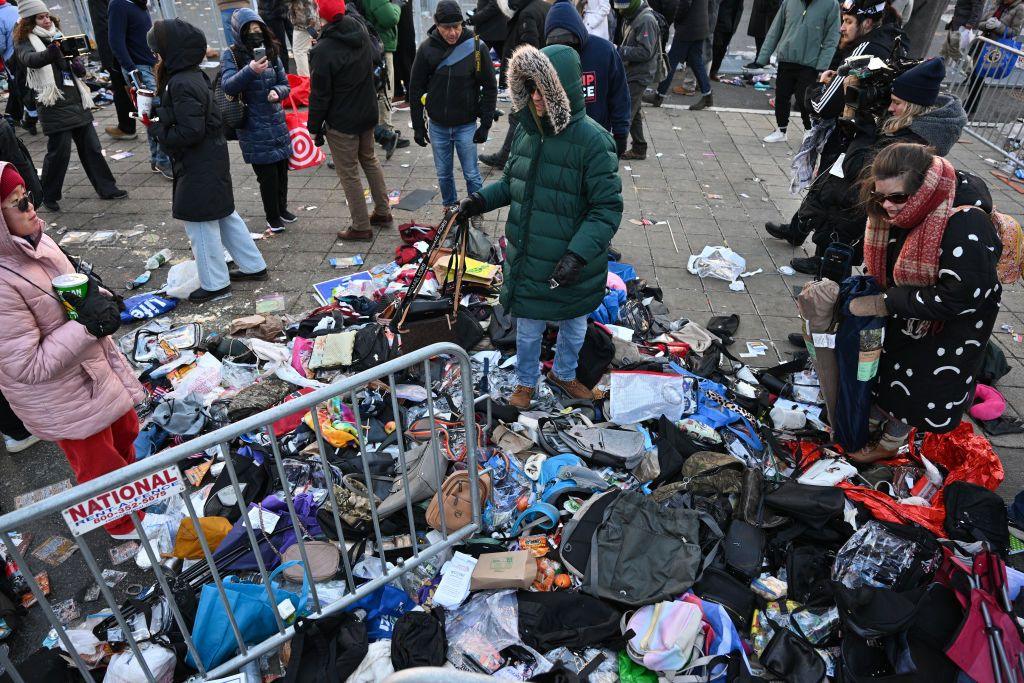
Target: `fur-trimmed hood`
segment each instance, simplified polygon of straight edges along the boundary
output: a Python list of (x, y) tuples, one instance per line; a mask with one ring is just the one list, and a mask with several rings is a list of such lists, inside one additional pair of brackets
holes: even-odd
[(579, 56), (573, 49), (563, 45), (552, 45), (539, 50), (529, 45), (522, 45), (514, 51), (508, 67), (508, 82), (515, 112), (532, 112), (530, 105), (531, 97), (527, 82), (532, 81), (541, 93), (547, 110), (546, 118), (555, 136), (564, 131), (574, 117), (586, 113), (581, 81), (581, 70)]

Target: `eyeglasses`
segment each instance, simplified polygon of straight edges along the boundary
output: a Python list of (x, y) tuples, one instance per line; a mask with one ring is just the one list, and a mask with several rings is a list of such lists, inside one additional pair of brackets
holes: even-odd
[(910, 194), (906, 193), (896, 193), (886, 194), (873, 191), (871, 191), (871, 199), (880, 205), (888, 201), (893, 204), (899, 205), (904, 204), (908, 201)]
[(32, 192), (27, 191), (17, 203), (10, 206), (7, 208), (14, 208), (23, 213), (27, 213), (29, 209), (30, 204), (33, 204)]

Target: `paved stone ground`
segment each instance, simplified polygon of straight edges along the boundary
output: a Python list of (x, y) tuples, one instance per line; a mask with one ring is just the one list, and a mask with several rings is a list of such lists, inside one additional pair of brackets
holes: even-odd
[[(778, 274), (778, 269), (801, 251), (764, 235), (763, 222), (788, 218), (800, 202), (788, 194), (790, 158), (800, 139), (798, 118), (790, 143), (766, 147), (759, 140), (774, 127), (771, 115), (714, 111), (697, 114), (670, 107), (645, 110), (650, 145), (648, 160), (622, 165), (625, 214), (614, 245), (642, 276), (662, 287), (672, 313), (704, 324), (713, 314), (738, 313), (741, 318), (737, 347), (749, 340), (767, 341), (771, 352), (752, 364), (766, 366), (788, 358), (787, 333), (798, 329), (792, 291), (808, 278)], [(336, 174), (324, 165), (313, 171), (290, 173), (291, 207), (301, 218), (285, 234), (258, 242), (272, 273), (270, 282), (238, 285), (232, 298), (200, 306), (182, 303), (170, 317), (177, 321), (199, 321), (208, 329), (224, 329), (231, 318), (254, 312), (254, 298), (273, 292), (284, 294), (289, 313), (299, 313), (314, 306), (310, 285), (344, 273), (329, 266), (329, 257), (362, 254), (369, 265), (390, 260), (399, 241), (395, 230), (382, 231), (372, 243), (340, 243), (334, 233), (346, 224), (348, 213)], [(170, 217), (171, 184), (150, 171), (145, 140), (117, 143), (100, 133), (108, 156), (127, 150), (134, 156), (110, 163), (119, 184), (132, 194), (128, 201), (102, 201), (95, 196), (76, 158), (69, 171), (60, 214), (43, 213), (50, 235), (59, 240), (65, 230), (142, 230), (141, 234), (102, 245), (76, 246), (70, 249), (94, 264), (109, 285), (116, 286), (142, 272), (145, 258), (162, 247), (171, 248), (176, 262), (190, 257), (190, 249), (182, 225)], [(43, 444), (15, 457), (0, 452), (0, 510), (13, 510), (15, 496), (71, 476), (65, 460), (53, 444)], [(763, 269), (763, 273), (746, 279), (747, 291), (731, 292), (723, 281), (693, 277), (684, 269), (689, 255), (714, 244), (727, 244), (747, 259), (748, 270)], [(389, 190), (437, 189), (430, 151), (413, 145), (383, 164)], [(254, 175), (232, 143), (232, 170), (237, 208), (255, 232), (264, 224)], [(1016, 414), (1024, 414), (1024, 347), (1005, 333), (996, 334), (1014, 370), (1000, 384)], [(1009, 498), (1024, 485), (1024, 438), (1017, 436), (994, 439), (1008, 473), (1001, 493)], [(56, 600), (82, 596), (91, 581), (78, 559), (49, 570)], [(992, 181), (984, 147), (963, 140), (951, 155), (959, 168), (970, 168)], [(1006, 290), (1001, 320), (1024, 332), (1024, 299), (1018, 286)], [(13, 644), (18, 660), (38, 644), (42, 635), (37, 607)], [(1019, 216), (1024, 214), (1023, 196), (999, 182), (992, 183), (997, 206)], [(438, 220), (442, 214), (439, 195), (429, 205), (413, 213), (395, 211), (397, 222)], [(49, 519), (35, 526), (33, 549), (51, 534), (69, 535), (58, 519)], [(88, 536), (104, 568), (110, 565), (104, 549), (110, 544), (99, 531)], [(500, 235), (506, 210), (486, 215), (485, 228), (493, 235)], [(41, 165), (46, 138), (24, 136), (36, 162)], [(504, 117), (495, 127), (484, 151), (496, 149), (506, 129)], [(99, 130), (113, 121), (111, 110), (97, 113)], [(154, 273), (152, 285), (163, 285), (167, 266)], [(629, 221), (643, 217), (657, 223), (647, 229)], [(117, 593), (129, 582), (146, 579), (133, 569)], [(409, 115), (398, 112), (395, 121), (405, 129)], [(484, 168), (486, 182), (494, 179), (498, 172)], [(46, 568), (33, 560), (33, 570)], [(85, 605), (84, 613), (100, 604)]]

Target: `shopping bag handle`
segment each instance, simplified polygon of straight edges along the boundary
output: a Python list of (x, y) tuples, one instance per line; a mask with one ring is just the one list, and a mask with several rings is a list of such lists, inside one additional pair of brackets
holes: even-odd
[[(301, 614), (305, 607), (308, 600), (309, 590), (309, 578), (307, 572), (303, 571), (303, 578), (302, 591), (299, 599), (299, 603), (296, 607), (296, 615)], [(294, 560), (283, 563), (270, 574), (268, 578), (271, 584), (271, 589), (274, 589), (275, 579), (285, 570), (291, 567), (304, 564), (301, 560)]]

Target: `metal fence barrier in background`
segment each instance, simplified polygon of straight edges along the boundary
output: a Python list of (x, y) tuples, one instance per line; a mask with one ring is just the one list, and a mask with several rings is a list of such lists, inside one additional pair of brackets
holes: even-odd
[[(11, 539), (11, 531), (22, 529), (48, 515), (60, 514), (100, 495), (121, 491), (146, 477), (151, 484), (159, 473), (169, 473), (161, 478), (172, 495), (178, 495), (197, 530), (200, 517), (190, 496), (194, 492), (178, 468), (179, 461), (211, 448), (216, 448), (230, 478), (249, 546), (253, 553), (271, 605), (277, 605), (255, 530), (239, 482), (229, 442), (244, 434), (261, 433), (272, 454), (274, 474), (281, 480), (288, 514), (303, 563), (303, 570), (310, 587), (310, 619), (335, 613), (407, 573), (434, 556), (480, 530), (480, 495), (471, 361), (465, 351), (453, 344), (441, 343), (420, 349), (162, 452), (47, 499), (0, 516), (0, 538), (20, 568), (36, 601), (86, 681), (93, 680), (38, 582), (25, 557)], [(385, 574), (356, 587), (354, 576), (334, 488), (334, 476), (327, 461), (324, 437), (318, 418), (311, 419), (318, 447), (320, 468), (331, 505), (346, 587), (343, 597), (325, 605), (310, 574), (303, 529), (288, 485), (279, 443), (272, 425), (281, 418), (310, 411), (316, 416), (318, 408), (335, 397), (347, 402), (354, 414), (362, 473), (367, 492), (374, 490), (367, 458), (369, 451), (362, 435), (359, 394), (372, 382), (389, 394), (397, 431), (398, 460), (397, 467), (406, 494), (404, 506), (412, 542), (412, 556), (388, 570), (375, 495), (369, 495), (373, 545)], [(461, 417), (466, 427), (466, 463), (470, 476), (470, 492), (473, 503), (473, 522), (451, 534), (446, 527), (443, 497), (438, 495), (441, 541), (424, 545), (417, 540), (406, 460), (405, 435), (398, 403), (395, 374), (420, 365), (424, 386), (428, 388), (427, 411), (431, 426), (436, 424), (436, 409), (433, 395), (431, 359), (443, 355), (457, 363), (461, 388)], [(278, 633), (260, 643), (247, 645), (234, 618), (224, 587), (223, 569), (218, 567), (204, 534), (197, 534), (209, 579), (196, 582), (189, 588), (198, 594), (201, 583), (213, 583), (226, 610), (239, 654), (210, 670), (204, 668), (192, 638), (192, 625), (187, 622), (170, 586), (179, 579), (159, 564), (158, 550), (151, 546), (136, 510), (128, 513), (155, 573), (156, 586), (167, 603), (200, 675), (206, 680), (226, 675), (260, 656), (274, 651), (294, 635), (294, 629), (274, 610)], [(79, 535), (70, 521), (75, 543), (125, 641), (145, 673), (147, 681), (156, 681), (141, 652), (123, 609), (103, 579), (100, 568), (85, 535)], [(431, 429), (429, 450), (421, 457), (433, 457), (438, 474), (434, 489), (440, 491), (447, 464), (439, 451), (437, 429)], [(16, 683), (25, 681), (6, 653), (0, 650), (0, 662)], [(459, 398), (454, 390), (451, 396), (453, 404)]]
[(1024, 135), (1024, 69), (1018, 68), (1017, 63), (1024, 65), (1024, 50), (983, 36), (972, 41), (967, 55), (955, 69), (950, 69), (947, 91), (961, 100), (968, 115), (968, 122), (964, 130), (967, 135), (1005, 157), (1006, 161), (1018, 168), (1024, 167), (1024, 151), (1020, 148)]

